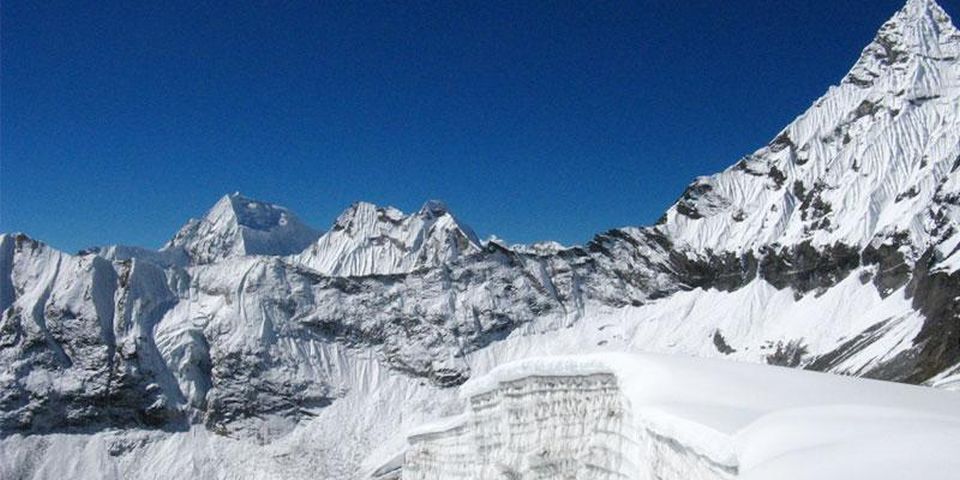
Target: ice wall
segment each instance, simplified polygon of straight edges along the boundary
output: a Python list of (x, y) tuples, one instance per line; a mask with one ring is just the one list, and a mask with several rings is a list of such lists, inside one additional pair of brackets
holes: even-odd
[(691, 480), (732, 479), (733, 469), (721, 466), (668, 438), (654, 433), (635, 422), (628, 402), (620, 391), (616, 377), (607, 373), (566, 376), (532, 376), (502, 383), (492, 390), (469, 396), (469, 413), (451, 421), (424, 427), (410, 436), (410, 447), (405, 456), (402, 478), (406, 480), (505, 479), (587, 479), (605, 480), (673, 478)]
[[(960, 395), (947, 391), (768, 366), (676, 356), (620, 354), (603, 354), (532, 358), (501, 365), (484, 376), (472, 380), (460, 389), (466, 413), (410, 431), (401, 471), (405, 480), (569, 479), (696, 480), (756, 479), (763, 480), (848, 480), (852, 478), (890, 479), (913, 478), (953, 480), (960, 468)], [(904, 474), (920, 470), (922, 475)]]

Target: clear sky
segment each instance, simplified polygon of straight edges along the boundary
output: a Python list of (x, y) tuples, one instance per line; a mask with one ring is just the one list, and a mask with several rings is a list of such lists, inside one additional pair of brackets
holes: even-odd
[[(190, 217), (202, 215), (223, 194), (234, 191), (289, 207), (308, 223), (324, 230), (352, 201), (365, 200), (413, 212), (428, 198), (441, 198), (483, 237), (494, 234), (514, 243), (549, 239), (580, 244), (606, 228), (653, 223), (695, 176), (717, 172), (764, 144), (845, 74), (880, 26), (904, 0), (640, 0), (631, 2), (503, 1), (372, 2), (260, 1), (44, 1), (3, 1), (0, 13), (0, 231), (22, 231), (70, 252), (90, 245), (120, 243), (158, 247)], [(948, 12), (960, 16), (960, 0), (941, 0)]]

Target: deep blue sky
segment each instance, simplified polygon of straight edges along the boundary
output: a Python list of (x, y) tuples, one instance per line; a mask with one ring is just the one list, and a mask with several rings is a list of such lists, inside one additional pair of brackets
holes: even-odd
[[(844, 75), (882, 23), (903, 4), (903, 0), (790, 0), (583, 2), (522, 1), (352, 2), (58, 1), (2, 1), (2, 77), (0, 111), (0, 231), (23, 231), (69, 252), (93, 244), (122, 243), (158, 247), (189, 217), (200, 215), (225, 193), (235, 191), (290, 207), (308, 223), (323, 229), (351, 202), (361, 199), (415, 211), (427, 198), (441, 198), (483, 237), (493, 233), (514, 243), (550, 239), (577, 244), (608, 228), (652, 223), (695, 176), (719, 171), (762, 145)], [(960, 13), (960, 0), (942, 1), (951, 14)]]

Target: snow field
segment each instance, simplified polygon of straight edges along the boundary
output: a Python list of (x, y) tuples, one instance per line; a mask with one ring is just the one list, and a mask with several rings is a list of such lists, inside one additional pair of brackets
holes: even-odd
[(733, 478), (803, 480), (807, 479), (896, 478), (905, 471), (924, 473), (917, 478), (951, 478), (960, 462), (953, 453), (960, 447), (960, 394), (918, 387), (767, 366), (686, 357), (606, 353), (590, 355), (546, 357), (508, 363), (465, 385), (460, 394), (469, 407), (466, 414), (412, 431), (403, 468), (403, 479), (450, 479), (541, 478), (698, 480)]

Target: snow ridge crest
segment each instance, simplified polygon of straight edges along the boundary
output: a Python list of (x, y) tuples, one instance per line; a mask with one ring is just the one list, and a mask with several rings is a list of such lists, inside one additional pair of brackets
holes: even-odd
[(904, 7), (882, 26), (874, 39), (864, 50), (860, 58), (845, 80), (865, 88), (874, 85), (874, 80), (882, 75), (884, 70), (890, 69), (899, 70), (907, 69), (912, 62), (927, 60), (955, 60), (960, 50), (960, 34), (943, 8), (934, 0), (909, 0)]
[(382, 207), (366, 202), (356, 202), (338, 217), (331, 230), (301, 254), (293, 257), (293, 261), (307, 266), (324, 274), (336, 276), (360, 276), (405, 273), (419, 269), (437, 266), (480, 251), (483, 245), (472, 229), (453, 216), (444, 202), (430, 199), (416, 214), (408, 215), (393, 207)]
[(212, 263), (231, 256), (246, 255), (289, 255), (301, 251), (319, 236), (318, 232), (305, 225), (289, 210), (280, 206), (252, 199), (236, 192), (222, 197), (201, 219), (192, 219), (163, 247), (162, 252), (184, 251), (192, 263), (199, 264)]
[[(943, 232), (960, 223), (960, 214), (946, 204), (959, 170), (954, 166), (960, 152), (960, 34), (946, 13), (934, 0), (911, 0), (883, 26), (848, 75), (782, 131), (771, 142), (722, 173), (697, 179), (666, 214), (659, 229), (680, 245), (699, 251), (751, 252), (769, 246), (794, 246), (808, 243), (816, 247), (840, 244), (855, 247), (884, 243), (891, 239), (915, 246), (918, 252), (941, 240)], [(907, 252), (908, 261), (915, 260), (915, 252)]]

